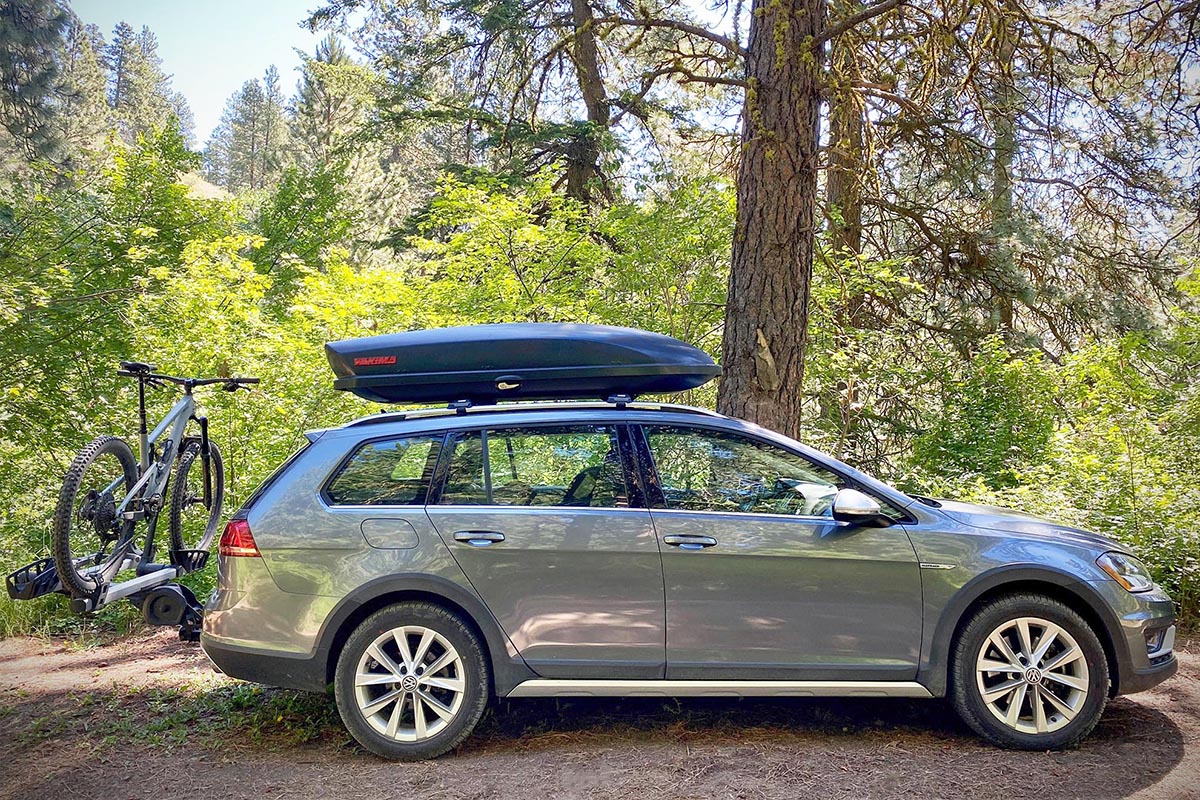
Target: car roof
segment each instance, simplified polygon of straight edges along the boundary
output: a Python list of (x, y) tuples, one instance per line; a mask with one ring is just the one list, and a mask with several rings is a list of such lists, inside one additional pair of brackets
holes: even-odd
[(482, 415), (490, 416), (516, 414), (536, 415), (540, 417), (573, 414), (584, 412), (613, 412), (617, 411), (670, 412), (732, 421), (732, 419), (709, 409), (679, 404), (646, 402), (559, 402), (524, 402), (489, 405), (454, 404), (446, 407), (383, 411), (361, 417), (340, 426), (310, 431), (310, 438), (334, 431), (343, 431), (381, 424), (449, 418), (452, 422), (463, 416), (476, 417)]

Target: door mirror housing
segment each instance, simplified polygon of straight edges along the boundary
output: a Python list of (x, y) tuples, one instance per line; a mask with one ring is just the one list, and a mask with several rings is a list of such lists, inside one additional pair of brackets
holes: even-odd
[(843, 488), (835, 495), (832, 506), (832, 515), (835, 520), (854, 525), (877, 527), (886, 527), (892, 524), (892, 520), (883, 513), (881, 505), (873, 498), (858, 490), (849, 488)]

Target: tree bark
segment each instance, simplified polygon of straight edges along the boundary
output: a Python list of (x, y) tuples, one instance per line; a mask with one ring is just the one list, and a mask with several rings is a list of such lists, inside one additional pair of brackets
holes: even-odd
[(1012, 172), (1017, 152), (1017, 99), (1014, 70), (1015, 38), (1017, 34), (1008, 14), (1002, 13), (997, 20), (997, 73), (992, 97), (991, 120), (995, 138), (992, 165), (992, 180), (990, 204), (991, 226), (989, 238), (993, 241), (990, 256), (993, 277), (992, 288), (996, 301), (996, 323), (1006, 340), (1013, 340), (1015, 325), (1014, 293), (1018, 280), (1011, 241), (1015, 226)]
[[(831, 244), (835, 252), (858, 255), (861, 251), (863, 209), (861, 183), (865, 169), (863, 108), (852, 87), (861, 78), (854, 38), (842, 35), (833, 41), (830, 57), (830, 69), (832, 80), (829, 116), (830, 146), (828, 170), (826, 180), (826, 197), (830, 222)], [(862, 5), (856, 0), (847, 4), (852, 11)]]
[(585, 202), (590, 201), (592, 184), (597, 175), (597, 166), (600, 155), (600, 137), (607, 131), (610, 120), (610, 108), (603, 79), (600, 72), (594, 13), (589, 0), (572, 0), (572, 20), (574, 29), (573, 54), (579, 86), (588, 115), (589, 129), (578, 136), (572, 144), (567, 166), (567, 195)]
[(718, 409), (792, 436), (798, 436), (802, 417), (804, 361), (815, 237), (815, 201), (817, 189), (818, 126), (821, 106), (820, 87), (823, 48), (811, 46), (822, 33), (826, 16), (826, 0), (757, 0), (753, 4), (747, 57), (747, 94), (742, 117), (742, 156), (738, 175), (736, 225), (726, 312), (722, 363), (725, 371), (718, 393)]

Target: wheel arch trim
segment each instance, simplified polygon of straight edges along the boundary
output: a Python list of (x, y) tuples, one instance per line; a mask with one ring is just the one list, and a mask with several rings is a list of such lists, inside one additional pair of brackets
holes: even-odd
[(516, 652), (498, 623), (481, 599), (465, 588), (445, 578), (428, 574), (413, 573), (386, 576), (374, 579), (362, 585), (341, 600), (325, 620), (318, 634), (314, 657), (323, 670), (326, 684), (330, 681), (342, 646), (358, 623), (376, 610), (407, 599), (438, 603), (462, 614), (465, 622), (479, 634), (490, 666), (491, 679), (497, 696), (502, 696), (521, 682), (539, 677)]
[(984, 598), (1010, 592), (1041, 591), (1066, 602), (1082, 614), (1087, 621), (1098, 628), (1097, 633), (1109, 661), (1110, 673), (1114, 694), (1119, 684), (1121, 673), (1132, 668), (1119, 621), (1094, 588), (1074, 575), (1049, 566), (1030, 564), (1011, 564), (998, 567), (976, 576), (961, 587), (943, 607), (935, 627), (928, 656), (918, 671), (917, 680), (928, 688), (933, 695), (940, 697), (947, 694), (952, 649), (957, 635), (967, 621), (967, 613)]

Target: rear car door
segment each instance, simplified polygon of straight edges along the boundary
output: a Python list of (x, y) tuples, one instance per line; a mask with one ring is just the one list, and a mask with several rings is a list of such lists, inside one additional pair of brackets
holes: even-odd
[(452, 434), (445, 447), (434, 492), (426, 509), (432, 522), (468, 578), (529, 665), (546, 678), (662, 678), (665, 660), (665, 620), (661, 556), (649, 514), (634, 491), (632, 453), (626, 428), (612, 424), (578, 424), (572, 425), (500, 426)]
[(642, 462), (649, 461), (652, 516), (662, 547), (666, 590), (668, 679), (912, 680), (917, 670), (922, 621), (920, 571), (914, 549), (900, 524), (884, 528), (848, 526), (831, 517), (832, 496), (846, 484), (843, 478), (799, 453), (744, 433), (682, 425), (643, 425)]

